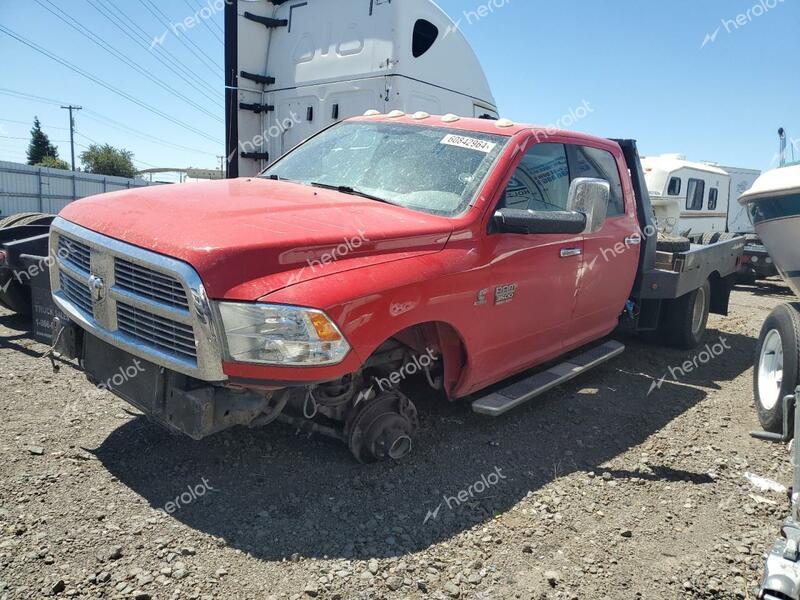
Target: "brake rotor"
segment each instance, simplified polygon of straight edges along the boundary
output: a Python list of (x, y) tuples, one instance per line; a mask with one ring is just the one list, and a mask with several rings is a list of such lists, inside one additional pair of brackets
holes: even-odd
[(419, 426), (417, 410), (411, 401), (399, 391), (382, 393), (373, 399), (361, 402), (354, 407), (348, 418), (345, 429), (346, 439), (353, 455), (361, 462), (373, 462), (389, 459), (399, 460), (411, 451), (413, 437)]

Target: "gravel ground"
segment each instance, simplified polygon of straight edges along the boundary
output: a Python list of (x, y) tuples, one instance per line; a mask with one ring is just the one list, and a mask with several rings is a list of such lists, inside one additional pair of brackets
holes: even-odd
[[(711, 317), (707, 339), (712, 355), (664, 349), (629, 339), (626, 354), (498, 420), (472, 414), (466, 404), (448, 406), (435, 397), (418, 399), (423, 428), (414, 453), (400, 464), (358, 466), (342, 444), (275, 425), (263, 430), (233, 430), (199, 442), (171, 435), (135, 413), (126, 403), (94, 387), (69, 365), (54, 374), (48, 360), (38, 357), (47, 348), (30, 340), (18, 318), (2, 312), (0, 320), (0, 598), (308, 598), (538, 598), (755, 598), (764, 552), (771, 544), (788, 509), (785, 493), (758, 490), (744, 478), (748, 471), (790, 485), (791, 467), (785, 447), (752, 440), (747, 433), (757, 427), (751, 389), (753, 351), (761, 324), (772, 307), (791, 299), (788, 289), (777, 283), (735, 291), (730, 318)], [(698, 365), (675, 380), (664, 374), (688, 360)]]

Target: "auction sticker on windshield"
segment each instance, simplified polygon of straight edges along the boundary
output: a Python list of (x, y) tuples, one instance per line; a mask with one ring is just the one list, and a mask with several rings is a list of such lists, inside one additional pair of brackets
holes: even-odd
[(442, 139), (441, 143), (444, 144), (469, 149), (475, 150), (489, 154), (498, 144), (475, 138), (460, 135), (450, 134)]

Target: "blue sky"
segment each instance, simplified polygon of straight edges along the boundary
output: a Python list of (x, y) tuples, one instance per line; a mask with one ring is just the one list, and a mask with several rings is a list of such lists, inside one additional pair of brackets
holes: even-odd
[[(571, 128), (603, 136), (637, 138), (643, 153), (680, 152), (695, 160), (711, 160), (726, 165), (769, 169), (777, 149), (777, 128), (782, 125), (797, 142), (796, 155), (800, 161), (800, 0), (629, 0), (544, 2), (531, 0), (488, 0), (483, 19), (476, 16), (481, 4), (472, 0), (440, 0), (440, 4), (460, 26), (482, 61), (503, 117), (549, 125), (583, 105), (592, 111)], [(172, 68), (157, 61), (148, 41), (140, 46), (100, 12), (126, 19), (128, 32), (151, 40), (167, 29), (146, 4), (153, 1), (169, 22), (176, 23), (196, 12), (201, 0), (26, 0), (22, 2), (0, 1), (0, 24), (182, 123), (167, 121), (0, 33), (3, 78), (0, 84), (0, 159), (24, 162), (31, 120), (37, 114), (64, 159), (69, 160), (68, 118), (60, 103), (81, 104), (85, 109), (77, 114), (77, 152), (94, 140), (133, 150), (138, 166), (215, 167), (223, 151), (222, 14), (177, 36), (168, 34), (162, 47), (191, 72), (177, 78)], [(109, 43), (144, 72), (171, 85), (183, 100), (91, 42), (42, 6), (61, 9)], [(12, 90), (57, 101), (51, 102), (9, 95), (2, 90)], [(701, 48), (709, 33), (716, 37)]]

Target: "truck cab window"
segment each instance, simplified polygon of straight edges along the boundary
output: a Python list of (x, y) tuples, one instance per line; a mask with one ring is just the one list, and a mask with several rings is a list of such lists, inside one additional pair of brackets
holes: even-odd
[(686, 209), (689, 210), (698, 211), (703, 209), (703, 205), (705, 190), (705, 181), (698, 179), (694, 179), (690, 178), (688, 181), (687, 190)]
[(678, 177), (672, 177), (669, 182), (667, 194), (671, 196), (676, 196), (680, 195), (682, 186), (682, 180)]
[(570, 172), (573, 179), (585, 177), (603, 179), (611, 185), (611, 191), (607, 216), (611, 217), (625, 214), (624, 198), (619, 170), (614, 156), (605, 150), (582, 146), (569, 145), (570, 154)]
[(709, 191), (708, 209), (712, 211), (717, 209), (718, 199), (719, 190), (716, 188), (711, 188)]
[(541, 211), (558, 211), (566, 209), (570, 184), (570, 177), (565, 146), (561, 144), (542, 143), (535, 145), (528, 150), (514, 173), (500, 201), (498, 208), (511, 208)]
[(439, 29), (432, 23), (424, 19), (418, 19), (414, 26), (412, 44), (412, 53), (414, 58), (418, 58), (425, 54), (433, 45), (438, 37), (439, 33)]

